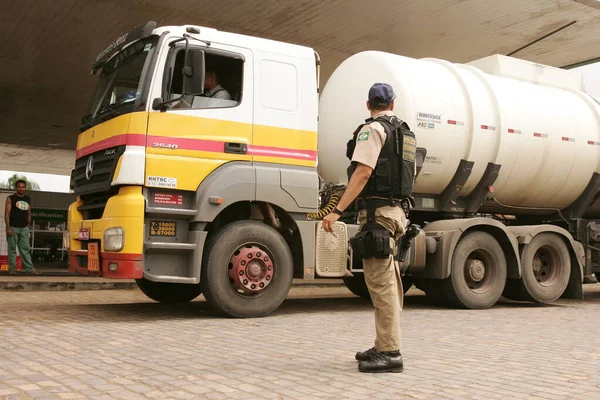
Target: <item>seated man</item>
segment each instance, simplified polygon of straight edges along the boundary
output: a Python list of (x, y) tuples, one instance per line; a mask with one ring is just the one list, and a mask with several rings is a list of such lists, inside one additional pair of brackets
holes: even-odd
[[(171, 108), (177, 109), (180, 108), (194, 108), (199, 109), (210, 108), (227, 107), (234, 106), (237, 102), (233, 100), (230, 94), (225, 88), (220, 85), (217, 68), (207, 65), (205, 74), (204, 91), (203, 95), (187, 95), (177, 102), (172, 103)], [(180, 94), (173, 94), (174, 98), (180, 97)]]
[(224, 88), (220, 85), (218, 73), (216, 68), (207, 66), (205, 74), (205, 81), (204, 85), (205, 91), (204, 95), (207, 97), (226, 100), (232, 100), (230, 93)]

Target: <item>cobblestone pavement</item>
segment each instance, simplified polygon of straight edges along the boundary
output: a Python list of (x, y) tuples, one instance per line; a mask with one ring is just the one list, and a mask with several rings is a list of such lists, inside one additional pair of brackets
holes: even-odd
[(294, 288), (289, 298), (275, 314), (267, 318), (242, 320), (215, 318), (202, 298), (182, 307), (153, 303), (136, 290), (117, 290), (70, 292), (0, 292), (0, 399), (265, 399), (443, 399), (517, 399), (532, 398), (555, 399), (600, 399), (600, 350), (596, 341), (600, 334), (600, 285), (587, 285), (585, 302), (563, 301), (553, 306), (534, 306), (525, 303), (503, 302), (490, 310), (478, 311), (443, 309), (432, 306), (414, 287), (407, 297), (403, 321), (405, 372), (401, 374), (363, 374), (358, 372), (354, 352), (371, 347), (374, 336), (373, 314), (369, 303), (351, 295), (343, 288)]

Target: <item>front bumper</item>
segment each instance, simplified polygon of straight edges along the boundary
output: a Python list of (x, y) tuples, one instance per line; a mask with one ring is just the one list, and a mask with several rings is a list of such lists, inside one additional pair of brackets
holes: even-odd
[[(106, 252), (100, 252), (100, 267), (99, 276), (111, 279), (138, 279), (143, 277), (143, 271), (144, 267), (143, 254), (126, 254)], [(79, 251), (69, 251), (69, 272), (85, 275), (95, 274), (89, 272), (87, 266), (87, 250), (81, 250)]]
[[(69, 272), (85, 275), (93, 275), (116, 279), (135, 279), (142, 278), (144, 267), (143, 242), (144, 228), (144, 212), (145, 202), (141, 187), (137, 186), (121, 187), (116, 195), (109, 198), (100, 219), (90, 219), (86, 220), (78, 208), (83, 203), (79, 199), (69, 207), (68, 229), (69, 233)], [(119, 226), (125, 230), (123, 249), (119, 252), (106, 252), (103, 246), (104, 234), (105, 230)], [(99, 271), (88, 271), (88, 253), (87, 246), (88, 242), (97, 242), (99, 249)], [(79, 230), (86, 227), (89, 231), (89, 240), (79, 240)]]

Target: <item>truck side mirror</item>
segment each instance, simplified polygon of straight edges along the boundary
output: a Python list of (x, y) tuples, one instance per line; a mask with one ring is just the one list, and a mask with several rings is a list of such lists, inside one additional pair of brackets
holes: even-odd
[(152, 104), (152, 108), (153, 110), (157, 110), (164, 111), (165, 107), (165, 102), (164, 102), (162, 97), (157, 97), (159, 98), (154, 98)]
[(192, 50), (188, 52), (186, 59), (186, 64), (183, 69), (183, 83), (185, 90), (185, 95), (195, 95), (202, 94), (204, 90), (205, 69), (204, 58), (204, 52), (200, 50)]

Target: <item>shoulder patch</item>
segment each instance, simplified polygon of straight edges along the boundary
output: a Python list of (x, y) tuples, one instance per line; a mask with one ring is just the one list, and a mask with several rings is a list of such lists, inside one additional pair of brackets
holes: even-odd
[(367, 141), (369, 137), (369, 131), (365, 131), (358, 134), (357, 138), (357, 142), (363, 141)]

